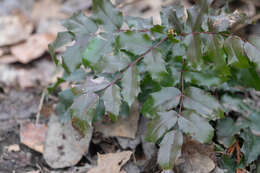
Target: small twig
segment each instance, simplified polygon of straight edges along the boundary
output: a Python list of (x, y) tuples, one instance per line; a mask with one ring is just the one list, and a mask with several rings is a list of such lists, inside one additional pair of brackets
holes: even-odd
[(48, 89), (44, 88), (41, 96), (40, 102), (38, 106), (38, 111), (36, 117), (36, 123), (34, 124), (38, 125), (39, 123), (40, 116), (40, 112), (42, 108), (45, 95), (46, 95), (47, 90)]
[(184, 67), (184, 60), (182, 56), (182, 65), (181, 76), (181, 80), (180, 78), (181, 82), (181, 92), (180, 101), (179, 105), (180, 105), (179, 111), (179, 115), (183, 114), (182, 113), (183, 104), (184, 90), (184, 70), (183, 65)]

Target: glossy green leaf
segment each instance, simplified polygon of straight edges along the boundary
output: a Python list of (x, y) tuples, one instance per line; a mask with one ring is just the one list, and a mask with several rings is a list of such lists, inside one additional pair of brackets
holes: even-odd
[(244, 46), (245, 53), (246, 53), (249, 58), (252, 62), (256, 63), (256, 65), (259, 72), (260, 70), (260, 49), (258, 49), (253, 45), (248, 42), (246, 42)]
[(56, 66), (59, 62), (57, 58), (55, 53), (56, 49), (57, 49), (65, 45), (70, 42), (72, 42), (74, 38), (72, 33), (65, 31), (67, 32), (59, 32), (57, 36), (55, 41), (52, 43), (48, 45), (49, 52), (53, 59), (56, 64)]
[(221, 102), (223, 106), (224, 107), (226, 112), (235, 111), (243, 114), (247, 114), (248, 113), (246, 109), (245, 104), (243, 102), (243, 98), (235, 97), (233, 95), (233, 97), (227, 94), (226, 94), (221, 97)]
[(194, 87), (188, 87), (190, 88), (186, 89), (183, 104), (185, 108), (192, 109), (194, 110), (205, 118), (210, 119), (210, 120), (218, 118), (218, 114), (217, 114), (222, 108), (222, 107), (218, 101), (214, 97), (202, 90), (198, 88)]
[(114, 30), (116, 29), (120, 29), (123, 23), (123, 17), (121, 12), (115, 8), (114, 7), (110, 1), (111, 0), (92, 0), (93, 6), (93, 10), (95, 17), (94, 15), (95, 20), (99, 20), (97, 21), (102, 24), (104, 29), (109, 32)]
[(70, 108), (69, 110), (71, 114), (72, 119), (74, 118), (72, 117), (77, 117), (79, 119), (83, 121), (86, 121), (91, 127), (93, 119), (95, 116), (96, 107), (98, 103), (98, 97), (96, 94), (92, 93), (87, 93), (82, 95), (74, 99), (73, 103)]
[(232, 173), (236, 172), (237, 165), (236, 164), (236, 160), (233, 158), (228, 157), (230, 156), (224, 155), (223, 155), (220, 162), (221, 168), (225, 169), (226, 171), (227, 169), (227, 173)]
[(137, 30), (144, 29), (148, 29), (153, 27), (153, 23), (152, 18), (143, 19), (145, 18), (143, 18), (130, 16), (126, 16), (125, 19), (128, 26), (130, 28), (139, 29)]
[(242, 121), (238, 122), (245, 127), (249, 127), (251, 129), (252, 133), (256, 135), (260, 135), (260, 125), (259, 127), (260, 119), (260, 113), (259, 109), (255, 110), (250, 109), (252, 110), (251, 111), (249, 115), (249, 116), (239, 119)]
[(217, 77), (216, 74), (212, 73), (197, 72), (193, 71), (188, 71), (186, 72), (185, 73), (185, 81), (200, 86), (205, 86), (209, 88), (212, 87), (216, 87), (223, 83), (224, 82), (220, 79), (222, 78)]
[(140, 92), (140, 76), (138, 70), (136, 66), (132, 67), (131, 67), (125, 72), (121, 81), (122, 87), (122, 94), (124, 99), (128, 104), (130, 107), (135, 100)]
[(209, 125), (208, 120), (203, 118), (199, 115), (194, 112), (190, 111), (185, 111), (181, 114), (183, 115), (179, 117), (178, 122), (179, 128), (185, 133), (189, 135), (194, 139), (202, 143), (210, 143), (214, 135), (214, 130), (210, 124)]
[(176, 106), (178, 105), (180, 96), (181, 96), (181, 92), (177, 88), (173, 87), (167, 87), (163, 88), (159, 91), (151, 94), (153, 99), (155, 100), (154, 104), (155, 105), (153, 106), (158, 108), (158, 110), (163, 111), (171, 109)]
[(162, 169), (169, 169), (169, 170), (173, 168), (174, 164), (176, 161), (181, 155), (181, 150), (183, 142), (183, 137), (182, 133), (178, 130), (172, 130), (167, 133), (160, 144), (160, 148), (158, 153), (158, 157), (157, 161)]
[(166, 88), (162, 88), (160, 91), (152, 93), (150, 98), (146, 101), (142, 108), (142, 113), (146, 116), (151, 118), (155, 116), (156, 114), (156, 112), (160, 112), (167, 111), (177, 106), (178, 105), (181, 93), (178, 88), (172, 87), (164, 87)]
[(138, 99), (141, 103), (144, 103), (149, 97), (151, 93), (155, 92), (160, 90), (161, 88), (160, 84), (157, 82), (152, 80), (151, 75), (146, 73), (146, 74), (142, 79), (140, 85), (141, 89), (141, 93), (139, 94)]
[(76, 35), (76, 38), (81, 36), (86, 35), (94, 34), (97, 30), (98, 28), (96, 24), (89, 18), (82, 13), (80, 12), (81, 13), (76, 13), (70, 18), (63, 21), (63, 26), (67, 28), (68, 31), (70, 31)]
[(163, 60), (163, 55), (161, 53), (159, 49), (154, 49), (144, 57), (143, 61), (145, 64), (145, 68), (151, 75), (152, 79), (156, 81), (160, 81), (162, 77), (161, 74), (164, 72), (166, 72), (165, 63), (164, 58)]
[(56, 111), (59, 117), (59, 118), (62, 122), (66, 122), (70, 120), (70, 115), (68, 111), (67, 113), (68, 108), (73, 104), (73, 101), (76, 97), (75, 93), (73, 93), (72, 89), (67, 89), (65, 90), (60, 92), (59, 95), (59, 103), (57, 104)]
[(101, 100), (103, 99), (99, 97), (99, 100), (97, 105), (96, 108), (95, 114), (93, 120), (95, 122), (101, 120), (102, 118), (105, 114), (105, 109), (104, 100)]
[(176, 124), (178, 117), (178, 113), (172, 110), (171, 111), (165, 112), (158, 112), (156, 117), (148, 123), (147, 133), (146, 136), (146, 140), (153, 142), (155, 142), (159, 139), (169, 130)]
[(82, 63), (82, 60), (83, 54), (88, 45), (89, 41), (89, 37), (88, 36), (86, 37), (81, 37), (74, 45), (67, 47), (67, 49), (62, 55), (63, 65), (66, 71), (71, 73), (72, 72), (79, 68)]
[(117, 53), (119, 54), (113, 55), (105, 55), (102, 60), (103, 60), (104, 66), (102, 70), (103, 73), (113, 73), (118, 72), (122, 70), (128, 66), (131, 62), (129, 57), (123, 53), (121, 52)]
[(162, 24), (168, 28), (173, 28), (179, 33), (183, 32), (183, 19), (185, 15), (185, 8), (182, 6), (174, 6), (170, 7), (164, 8), (163, 9), (161, 13), (161, 16)]
[(196, 68), (200, 69), (202, 67), (200, 67), (202, 63), (201, 41), (200, 34), (194, 34), (186, 36), (184, 42), (188, 48), (187, 47), (187, 52), (186, 54), (189, 61), (192, 65), (195, 69)]
[(120, 33), (119, 42), (121, 49), (124, 49), (133, 53), (137, 55), (139, 55), (143, 53), (149, 49), (152, 45), (152, 41), (149, 36), (145, 33), (130, 31), (126, 31), (128, 32)]
[(217, 128), (216, 126), (217, 132), (217, 138), (218, 142), (219, 142), (227, 147), (230, 147), (235, 141), (234, 135), (238, 133), (239, 132), (241, 128), (235, 124), (235, 122), (230, 117), (226, 117), (228, 118), (218, 120), (217, 123)]
[(248, 68), (238, 69), (233, 69), (232, 73), (233, 81), (238, 85), (248, 88), (253, 88), (259, 91), (260, 91), (260, 77), (254, 66), (252, 66)]
[(121, 103), (121, 99), (120, 88), (116, 85), (112, 85), (106, 89), (102, 98), (103, 98), (105, 106), (107, 112), (111, 113), (117, 116), (119, 115), (120, 107)]
[(244, 68), (248, 68), (249, 67), (249, 63), (247, 58), (244, 53), (244, 43), (240, 38), (236, 36), (232, 36), (225, 40), (224, 47), (226, 52), (228, 56), (228, 64), (230, 64), (235, 67), (240, 69)]
[(246, 161), (247, 164), (249, 164), (253, 161), (257, 159), (260, 154), (260, 137), (253, 134), (251, 132), (249, 129), (247, 129), (242, 132), (241, 137), (243, 138), (244, 142), (241, 150), (244, 154)]
[(99, 60), (103, 57), (101, 56), (105, 56), (109, 53), (112, 52), (111, 41), (109, 39), (111, 38), (99, 37), (101, 36), (96, 36), (96, 37), (92, 39), (89, 43), (87, 48), (85, 49), (83, 53), (83, 57), (86, 61), (90, 63), (91, 66), (93, 66), (98, 63), (99, 65)]
[(69, 82), (79, 82), (85, 80), (87, 76), (86, 72), (82, 69), (78, 69), (68, 75), (62, 78), (65, 80)]
[(186, 49), (183, 43), (179, 42), (179, 43), (174, 44), (172, 50), (173, 57), (174, 56), (184, 56), (186, 53)]

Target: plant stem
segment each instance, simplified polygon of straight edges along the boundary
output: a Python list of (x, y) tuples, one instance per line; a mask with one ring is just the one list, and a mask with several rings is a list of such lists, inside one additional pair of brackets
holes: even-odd
[(122, 78), (122, 74), (129, 68), (134, 66), (135, 65), (140, 61), (150, 52), (155, 48), (159, 47), (162, 43), (168, 39), (168, 35), (162, 39), (157, 43), (151, 47), (145, 52), (139, 56), (136, 60), (129, 64), (121, 71), (121, 75), (113, 80), (110, 84), (109, 83), (107, 87), (104, 88), (107, 88), (113, 85), (119, 80)]
[(150, 32), (150, 30), (148, 29), (135, 30), (125, 29), (119, 29), (118, 32), (125, 32), (129, 31), (136, 32)]
[(183, 104), (184, 90), (184, 66), (183, 68), (184, 64), (184, 60), (182, 56), (182, 65), (181, 76), (181, 80), (180, 78), (181, 82), (181, 92), (180, 101), (179, 106), (180, 104), (179, 111), (179, 115), (183, 114), (182, 113)]

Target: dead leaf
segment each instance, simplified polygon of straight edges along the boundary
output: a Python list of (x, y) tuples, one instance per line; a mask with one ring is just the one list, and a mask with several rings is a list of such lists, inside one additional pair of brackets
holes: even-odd
[(27, 39), (25, 43), (22, 43), (11, 47), (11, 53), (15, 56), (17, 61), (22, 63), (26, 64), (35, 59), (40, 57), (44, 52), (48, 50), (48, 44), (55, 40), (55, 36), (53, 34), (47, 33), (43, 33), (45, 34), (36, 34), (31, 36)]
[(31, 171), (25, 173), (40, 173), (40, 171), (38, 170), (34, 170), (36, 171)]
[(177, 161), (175, 166), (176, 172), (185, 173), (187, 172), (192, 173), (209, 173), (215, 169), (216, 165), (214, 161), (215, 161), (215, 156), (214, 147), (211, 145), (202, 144), (198, 142), (193, 140), (187, 139), (186, 143), (183, 145), (182, 150), (182, 155)]
[(16, 59), (17, 58), (12, 55), (3, 55), (5, 56), (1, 56), (0, 59), (0, 64), (8, 64), (13, 63), (17, 61)]
[(89, 144), (91, 140), (92, 135), (92, 131), (93, 131), (91, 127), (88, 128), (86, 132), (85, 137), (83, 137), (72, 127), (71, 122), (65, 123), (66, 124), (61, 124), (61, 123), (56, 115), (52, 115), (48, 124), (48, 129), (46, 134), (46, 138), (45, 142), (44, 151), (43, 155), (45, 160), (48, 164), (50, 166), (53, 168), (61, 168), (73, 166), (81, 159), (84, 153), (88, 152)]
[(42, 124), (34, 125), (36, 124), (26, 121), (28, 122), (24, 122), (26, 123), (21, 124), (20, 133), (20, 137), (21, 143), (27, 146), (32, 149), (41, 153), (43, 153), (44, 142), (45, 138), (45, 134), (47, 130), (47, 129), (46, 125)]
[(125, 137), (135, 139), (136, 134), (138, 127), (138, 123), (140, 111), (140, 108), (139, 103), (135, 102), (132, 106), (130, 110), (130, 115), (126, 118), (119, 118), (118, 122), (112, 123), (111, 122), (106, 124), (101, 122), (98, 122), (94, 124), (95, 131), (102, 133), (104, 136), (105, 137)]
[(123, 170), (120, 170), (123, 165), (129, 160), (132, 154), (132, 152), (130, 151), (125, 151), (123, 152), (115, 153), (103, 154), (105, 155), (98, 154), (98, 160), (97, 167), (93, 168), (89, 171), (87, 173), (123, 173), (127, 173)]
[(20, 14), (12, 16), (0, 16), (0, 46), (4, 46), (14, 44), (26, 39), (26, 37), (27, 39), (33, 30), (33, 24), (26, 19), (24, 15)]
[(36, 22), (39, 22), (40, 20), (54, 18), (64, 18), (68, 16), (63, 13), (62, 13), (60, 9), (61, 9), (62, 5), (59, 1), (48, 0), (44, 0), (42, 1), (36, 1), (34, 4), (33, 10), (31, 15), (32, 19)]
[(20, 151), (20, 146), (18, 144), (15, 144), (11, 145), (6, 147), (6, 148), (8, 152), (16, 152)]
[[(22, 66), (17, 66), (10, 64), (0, 64), (0, 82), (1, 82), (8, 86), (15, 86), (16, 88), (17, 84), (20, 88), (29, 88), (42, 86), (46, 86), (53, 82), (52, 76), (53, 77), (54, 76), (55, 68), (55, 64), (54, 64), (46, 59), (43, 58), (33, 63), (30, 67)], [(0, 61), (1, 63), (1, 59), (0, 57)]]

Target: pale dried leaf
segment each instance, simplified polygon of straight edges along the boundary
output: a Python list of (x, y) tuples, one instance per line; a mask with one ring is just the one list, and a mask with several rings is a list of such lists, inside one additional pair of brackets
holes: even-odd
[(4, 46), (9, 45), (20, 42), (20, 41), (24, 40), (29, 37), (29, 36), (33, 30), (33, 24), (26, 19), (22, 14), (17, 14), (19, 15), (9, 16), (0, 16), (0, 46)]
[(61, 124), (59, 121), (58, 117), (56, 115), (52, 115), (48, 124), (48, 129), (46, 134), (46, 138), (45, 142), (44, 151), (43, 155), (45, 160), (48, 164), (50, 166), (53, 168), (62, 168), (72, 166), (76, 164), (88, 150), (90, 141), (92, 136), (92, 127), (89, 127), (86, 132), (84, 137), (79, 134), (78, 131), (73, 128), (71, 122), (69, 122), (65, 124)]
[(6, 147), (6, 148), (8, 152), (16, 152), (20, 151), (20, 146), (18, 144), (15, 144), (11, 145)]
[(111, 153), (102, 155), (98, 154), (98, 163), (97, 167), (93, 168), (89, 171), (87, 173), (124, 173), (126, 172), (123, 169), (122, 171), (120, 170), (123, 165), (129, 160), (132, 154), (132, 152), (130, 151), (123, 151), (125, 152), (115, 153)]
[(48, 50), (48, 44), (54, 41), (55, 40), (55, 36), (53, 34), (45, 33), (43, 34), (36, 34), (31, 36), (27, 39), (25, 43), (22, 43), (11, 47), (11, 53), (15, 56), (17, 61), (22, 63), (26, 64), (35, 59), (40, 57), (44, 52)]
[(20, 133), (20, 137), (21, 143), (27, 146), (32, 149), (41, 153), (43, 153), (43, 146), (45, 138), (45, 134), (47, 129), (46, 125), (42, 124), (39, 124), (37, 125), (27, 121), (26, 123), (21, 124)]

